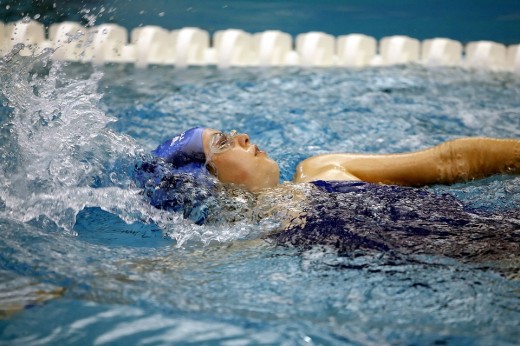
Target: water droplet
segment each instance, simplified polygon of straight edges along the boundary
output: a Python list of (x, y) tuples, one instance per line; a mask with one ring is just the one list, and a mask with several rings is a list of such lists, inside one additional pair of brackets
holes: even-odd
[(27, 16), (26, 16), (22, 19), (22, 23), (29, 23), (31, 22), (31, 18)]
[(9, 10), (10, 9), (10, 5), (6, 5), (5, 9), (6, 7), (6, 10)]
[(165, 12), (161, 12), (157, 15), (160, 17), (163, 17), (165, 14)]
[(142, 9), (139, 13), (140, 15), (141, 13), (141, 15), (145, 13), (144, 9), (143, 11)]
[(36, 20), (40, 18), (40, 14), (36, 14), (36, 16), (35, 14), (33, 18)]

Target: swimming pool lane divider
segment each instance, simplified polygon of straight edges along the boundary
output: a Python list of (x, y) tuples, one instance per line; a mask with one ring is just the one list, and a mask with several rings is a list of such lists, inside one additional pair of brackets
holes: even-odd
[(129, 36), (126, 29), (116, 24), (104, 24), (88, 28), (74, 22), (53, 23), (46, 31), (41, 23), (28, 19), (10, 23), (0, 23), (0, 54), (5, 55), (17, 44), (22, 43), (26, 46), (19, 53), (27, 55), (49, 48), (54, 48), (53, 58), (59, 60), (98, 63), (132, 63), (139, 67), (151, 65), (173, 65), (180, 67), (199, 65), (215, 65), (223, 68), (233, 66), (361, 67), (416, 63), (433, 66), (461, 66), (470, 68), (513, 71), (520, 73), (520, 44), (507, 46), (496, 42), (486, 41), (469, 42), (465, 45), (457, 41), (446, 38), (435, 38), (422, 41), (402, 35), (385, 37), (378, 42), (375, 38), (361, 34), (352, 34), (335, 37), (322, 32), (311, 32), (297, 35), (295, 39), (289, 34), (275, 30), (252, 34), (239, 29), (218, 30), (211, 38), (207, 31), (190, 27), (170, 31), (157, 26), (144, 26), (133, 29)]

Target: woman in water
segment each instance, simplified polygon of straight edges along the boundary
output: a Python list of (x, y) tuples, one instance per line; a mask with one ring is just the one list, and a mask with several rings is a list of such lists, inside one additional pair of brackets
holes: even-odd
[[(421, 186), (433, 184), (447, 184), (481, 178), (498, 173), (520, 173), (520, 139), (463, 138), (447, 142), (427, 150), (403, 154), (381, 155), (339, 154), (330, 154), (317, 156), (306, 159), (297, 166), (293, 182), (300, 183), (320, 180), (331, 181), (358, 181), (409, 186)], [(277, 164), (255, 145), (251, 143), (248, 135), (234, 132), (227, 134), (216, 130), (200, 128), (194, 132), (194, 136), (199, 136), (201, 158), (203, 153), (208, 168), (221, 182), (238, 184), (253, 192), (278, 186), (279, 170)]]
[[(342, 153), (321, 155), (306, 159), (297, 166), (293, 182), (279, 184), (279, 168), (275, 161), (251, 142), (247, 134), (229, 133), (199, 127), (191, 129), (165, 142), (152, 152), (155, 158), (153, 162), (142, 165), (140, 179), (153, 205), (159, 208), (184, 211), (184, 216), (200, 224), (220, 218), (225, 218), (228, 194), (223, 194), (224, 204), (215, 203), (213, 210), (209, 201), (215, 194), (215, 186), (239, 187), (243, 192), (240, 196), (247, 206), (245, 214), (253, 221), (272, 218), (280, 222), (278, 230), (265, 236), (279, 244), (291, 244), (304, 247), (320, 244), (330, 245), (343, 254), (351, 254), (358, 250), (416, 254), (441, 254), (478, 262), (507, 258), (517, 266), (520, 255), (519, 229), (520, 219), (511, 211), (499, 215), (468, 208), (452, 196), (413, 187), (435, 184), (447, 184), (481, 178), (499, 173), (520, 174), (520, 139), (464, 138), (450, 141), (426, 150), (401, 154), (379, 155), (347, 154)], [(215, 176), (221, 184), (214, 184)]]

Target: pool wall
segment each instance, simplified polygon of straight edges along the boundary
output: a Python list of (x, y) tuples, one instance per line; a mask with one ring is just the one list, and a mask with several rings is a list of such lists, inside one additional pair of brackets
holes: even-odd
[(220, 30), (210, 35), (207, 31), (193, 27), (169, 30), (156, 26), (143, 26), (135, 28), (129, 33), (125, 28), (116, 24), (103, 24), (89, 28), (75, 22), (63, 22), (50, 25), (47, 31), (43, 24), (34, 20), (24, 19), (19, 21), (5, 24), (0, 21), (0, 45), (2, 55), (8, 54), (17, 44), (25, 44), (22, 54), (30, 54), (49, 48), (54, 49), (53, 57), (59, 60), (89, 62), (97, 64), (112, 63), (133, 63), (140, 68), (151, 64), (183, 66), (204, 65), (215, 65), (220, 67), (241, 66), (362, 67), (415, 63), (430, 65), (455, 66), (520, 72), (520, 45), (507, 45), (490, 41), (476, 41), (465, 44), (448, 38), (434, 38), (421, 41), (411, 37), (400, 35), (384, 37), (379, 40), (365, 34), (353, 34), (334, 36), (321, 32), (306, 32), (293, 36), (278, 30), (269, 30), (253, 34), (237, 29)]
[(254, 33), (269, 30), (279, 30), (290, 34), (294, 37), (301, 33), (312, 31), (325, 32), (338, 37), (347, 33), (363, 33), (379, 40), (385, 36), (404, 35), (423, 40), (435, 37), (448, 37), (464, 43), (483, 40), (498, 42), (508, 45), (520, 43), (520, 2), (516, 0), (392, 0), (228, 0), (222, 1), (204, 0), (69, 0), (60, 3), (54, 0), (0, 0), (0, 21), (13, 22), (27, 17), (38, 20), (46, 26), (66, 21), (72, 21), (91, 26), (109, 23), (115, 23), (126, 28), (129, 32), (134, 28), (147, 25), (155, 25), (170, 30), (186, 27), (197, 27), (212, 33), (230, 28), (237, 28)]

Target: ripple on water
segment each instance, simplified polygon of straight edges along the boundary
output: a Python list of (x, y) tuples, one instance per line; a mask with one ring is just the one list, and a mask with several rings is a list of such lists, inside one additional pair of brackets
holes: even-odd
[[(308, 156), (333, 151), (384, 153), (419, 149), (462, 135), (520, 137), (520, 79), (507, 73), (484, 73), (453, 68), (428, 69), (418, 66), (361, 69), (239, 69), (191, 68), (183, 70), (160, 67), (140, 70), (128, 65), (96, 66), (50, 62), (45, 58), (13, 58), (0, 64), (2, 100), (7, 104), (0, 108), (0, 276), (0, 303), (3, 311), (23, 310), (0, 321), (2, 341), (9, 344), (52, 343), (177, 343), (360, 344), (400, 343), (513, 344), (519, 340), (520, 282), (500, 276), (491, 263), (463, 263), (451, 258), (430, 255), (401, 257), (383, 252), (342, 255), (324, 246), (305, 248), (275, 245), (257, 238), (278, 225), (239, 222), (232, 226), (195, 226), (178, 214), (158, 211), (148, 206), (132, 180), (133, 164), (161, 141), (189, 127), (197, 125), (248, 132), (253, 140), (281, 164), (283, 180), (290, 179), (298, 161)], [(482, 213), (518, 209), (519, 178), (499, 176), (483, 181), (429, 189), (435, 193), (448, 192)], [(226, 206), (237, 215), (250, 211), (239, 195), (235, 204)]]

